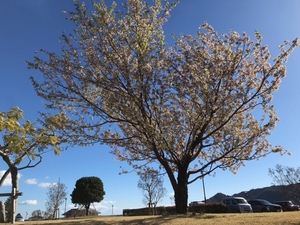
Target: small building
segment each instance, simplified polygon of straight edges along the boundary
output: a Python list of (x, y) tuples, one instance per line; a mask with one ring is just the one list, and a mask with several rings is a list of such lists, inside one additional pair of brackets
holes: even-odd
[(15, 221), (18, 222), (23, 222), (24, 220), (24, 219), (20, 213), (19, 212), (16, 216)]
[[(86, 211), (84, 210), (86, 209), (82, 209), (74, 208), (76, 209), (71, 209), (68, 211), (62, 214), (65, 218), (67, 218), (85, 216)], [(89, 216), (96, 216), (100, 213), (99, 212), (93, 209), (90, 209), (89, 212)]]

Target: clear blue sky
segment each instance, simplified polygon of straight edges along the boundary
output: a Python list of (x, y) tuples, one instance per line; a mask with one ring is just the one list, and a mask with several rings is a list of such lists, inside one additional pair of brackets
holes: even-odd
[[(58, 52), (60, 48), (58, 39), (63, 30), (71, 32), (73, 24), (65, 19), (66, 15), (61, 12), (63, 9), (74, 10), (74, 4), (72, 0), (33, 0), (27, 1), (13, 0), (1, 1), (0, 14), (0, 111), (7, 111), (12, 107), (17, 106), (24, 110), (26, 119), (33, 120), (37, 119), (37, 112), (43, 110), (42, 99), (37, 97), (28, 77), (38, 72), (28, 70), (24, 60), (32, 60), (35, 52), (42, 48), (49, 51)], [(50, 152), (43, 155), (43, 162), (35, 168), (21, 171), (20, 176), (20, 191), (25, 194), (19, 198), (18, 211), (25, 217), (27, 212), (29, 217), (33, 210), (40, 209), (44, 211), (47, 189), (44, 187), (59, 180), (68, 187), (67, 210), (73, 207), (69, 195), (73, 190), (76, 180), (84, 176), (96, 176), (102, 179), (106, 193), (103, 202), (94, 205), (105, 215), (112, 215), (112, 204), (114, 214), (122, 214), (122, 209), (129, 208), (143, 207), (141, 191), (137, 187), (138, 176), (134, 173), (119, 176), (120, 166), (128, 168), (126, 164), (115, 160), (113, 155), (109, 155), (109, 147), (97, 145), (93, 147), (75, 147), (63, 152), (59, 157)], [(231, 29), (238, 32), (245, 32), (253, 37), (255, 30), (259, 30), (263, 36), (263, 43), (269, 46), (273, 57), (278, 53), (278, 47), (285, 40), (292, 40), (296, 37), (300, 37), (300, 0), (254, 0), (250, 1), (230, 0), (183, 0), (171, 14), (171, 18), (165, 26), (165, 31), (168, 43), (172, 42), (170, 34), (195, 34), (199, 26), (205, 21), (212, 25), (219, 33), (224, 33)], [(246, 166), (241, 168), (237, 174), (233, 174), (228, 171), (216, 171), (216, 175), (205, 178), (206, 193), (208, 198), (219, 192), (230, 195), (239, 192), (271, 185), (272, 180), (268, 175), (268, 168), (274, 168), (276, 164), (298, 167), (300, 153), (299, 132), (300, 126), (299, 111), (300, 83), (299, 68), (300, 49), (296, 49), (287, 63), (287, 76), (283, 81), (279, 90), (274, 97), (274, 101), (280, 120), (275, 130), (269, 139), (275, 145), (281, 145), (290, 151), (292, 155), (288, 156), (271, 155), (258, 161), (246, 162)], [(201, 180), (189, 185), (189, 201), (198, 200), (203, 200), (203, 193)], [(165, 184), (168, 194), (159, 205), (171, 205), (170, 195), (173, 191), (166, 176)], [(6, 164), (0, 161), (0, 170), (7, 170)], [(0, 192), (10, 191), (10, 186), (3, 186)], [(61, 213), (66, 209), (64, 203), (61, 207)], [(110, 5), (112, 0), (105, 0)]]

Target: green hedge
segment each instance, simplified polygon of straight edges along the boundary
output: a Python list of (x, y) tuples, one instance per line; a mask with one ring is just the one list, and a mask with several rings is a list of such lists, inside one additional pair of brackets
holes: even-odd
[[(172, 214), (176, 214), (176, 210), (175, 206), (170, 206), (166, 207), (160, 206), (155, 208), (148, 208), (128, 209), (124, 209), (123, 211), (123, 215), (126, 216), (133, 216), (152, 215), (159, 215)], [(206, 204), (194, 206), (190, 206), (186, 208), (188, 208), (188, 212), (199, 213), (225, 213), (227, 212), (227, 208), (225, 204), (221, 203), (213, 203), (211, 204)]]
[(147, 206), (147, 208), (129, 209), (124, 209), (123, 211), (123, 215), (126, 216), (132, 216), (149, 215), (158, 215), (171, 214), (175, 214), (176, 212), (176, 210), (174, 206), (165, 207), (161, 206), (155, 208), (150, 208), (150, 210)]
[(202, 204), (194, 206), (188, 206), (189, 212), (200, 213), (227, 213), (227, 206), (225, 204), (221, 203), (210, 203), (206, 204)]

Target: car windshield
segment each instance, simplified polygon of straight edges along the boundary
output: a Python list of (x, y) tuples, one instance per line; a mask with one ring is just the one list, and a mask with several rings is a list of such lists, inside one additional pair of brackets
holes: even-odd
[(248, 203), (247, 202), (245, 199), (235, 199), (238, 204), (244, 203)]

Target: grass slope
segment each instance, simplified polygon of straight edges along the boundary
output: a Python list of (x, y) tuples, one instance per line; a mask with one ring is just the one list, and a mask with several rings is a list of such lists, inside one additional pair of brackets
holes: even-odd
[(270, 225), (300, 225), (300, 211), (295, 212), (269, 213), (234, 214), (208, 214), (192, 216), (190, 215), (183, 215), (161, 216), (136, 216), (132, 217), (116, 216), (104, 216), (83, 218), (71, 219), (63, 219), (51, 221), (37, 221), (21, 222), (17, 222), (17, 224), (46, 225), (51, 225), (55, 224), (62, 225), (126, 225), (170, 225), (168, 224), (177, 225), (194, 225), (198, 224), (205, 225)]

